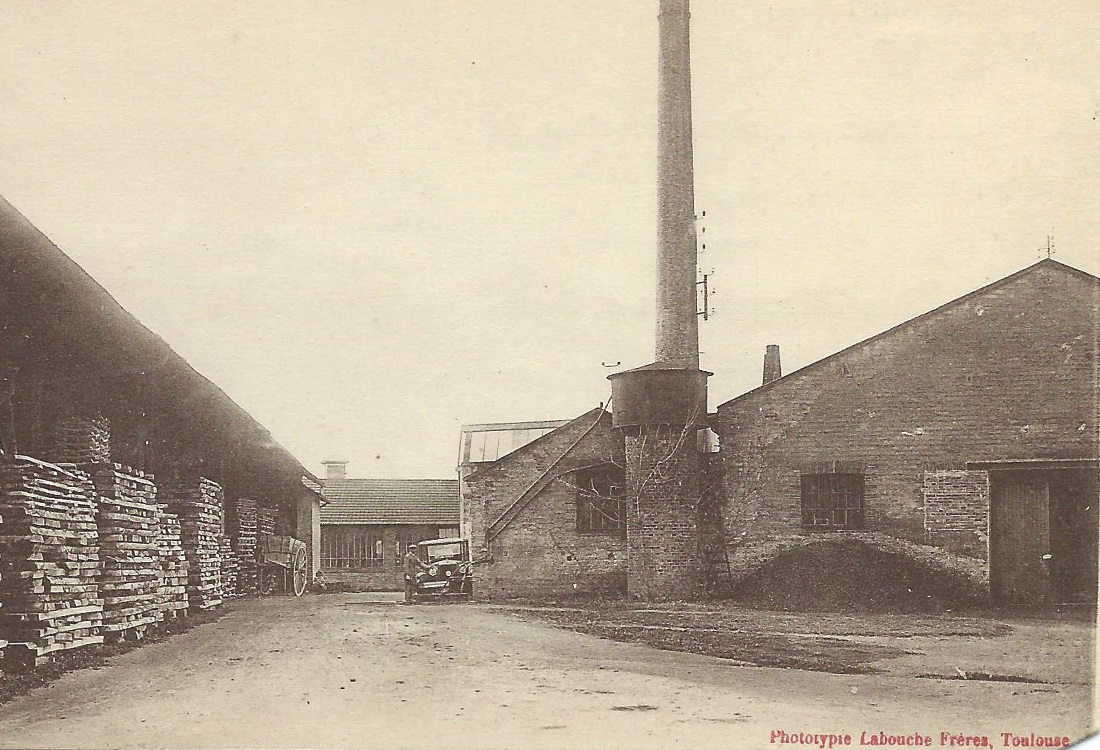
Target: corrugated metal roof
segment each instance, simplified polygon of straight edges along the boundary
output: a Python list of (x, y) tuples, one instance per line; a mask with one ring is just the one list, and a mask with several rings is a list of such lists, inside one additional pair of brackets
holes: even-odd
[(457, 480), (419, 479), (345, 479), (324, 481), (323, 493), (330, 503), (321, 508), (321, 524), (416, 524), (457, 526), (459, 522), (459, 489)]
[(459, 459), (461, 464), (492, 462), (511, 453), (562, 426), (569, 424), (569, 419), (548, 421), (466, 425), (462, 426), (462, 454)]

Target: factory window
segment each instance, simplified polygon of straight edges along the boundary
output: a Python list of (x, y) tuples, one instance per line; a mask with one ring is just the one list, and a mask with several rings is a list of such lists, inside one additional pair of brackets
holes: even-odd
[(412, 544), (417, 544), (433, 537), (428, 530), (420, 528), (413, 529), (398, 529), (396, 533), (396, 553), (394, 562), (397, 567), (401, 567), (409, 546)]
[(864, 479), (862, 474), (844, 473), (821, 473), (819, 474), (801, 474), (801, 507), (803, 527), (811, 529), (863, 529)]
[(321, 563), (323, 568), (362, 569), (380, 566), (383, 562), (383, 545), (381, 531), (341, 530), (332, 530), (326, 529), (322, 535), (322, 548)]
[(623, 472), (617, 469), (602, 467), (601, 468), (581, 471), (576, 473), (577, 507), (577, 529), (578, 533), (601, 534), (622, 534), (625, 530), (625, 517), (622, 493), (623, 481)]

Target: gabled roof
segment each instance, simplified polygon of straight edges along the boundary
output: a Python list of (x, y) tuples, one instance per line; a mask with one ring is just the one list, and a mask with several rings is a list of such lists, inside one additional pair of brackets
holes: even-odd
[(323, 494), (330, 503), (321, 509), (321, 524), (412, 524), (457, 526), (459, 522), (459, 486), (457, 480), (428, 479), (343, 479), (324, 481)]
[(719, 405), (719, 409), (731, 404), (753, 396), (821, 368), (842, 358), (848, 354), (938, 315), (956, 307), (967, 303), (989, 292), (1045, 269), (1057, 271), (1087, 282), (1100, 288), (1100, 278), (1081, 270), (1047, 258), (1005, 277), (873, 336), (856, 343), (842, 350), (803, 367), (775, 380), (757, 387)]

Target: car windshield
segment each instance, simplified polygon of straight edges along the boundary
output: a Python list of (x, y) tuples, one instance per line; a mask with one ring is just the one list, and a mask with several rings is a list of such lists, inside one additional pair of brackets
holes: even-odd
[(462, 546), (460, 542), (443, 544), (429, 545), (423, 548), (429, 562), (432, 562), (444, 559), (461, 559), (462, 555)]

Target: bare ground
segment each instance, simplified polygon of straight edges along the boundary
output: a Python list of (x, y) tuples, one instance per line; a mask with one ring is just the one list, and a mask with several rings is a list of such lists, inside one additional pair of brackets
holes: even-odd
[[(940, 732), (984, 734), (1000, 747), (1000, 731), (1081, 737), (1090, 729), (1091, 678), (1073, 662), (1091, 654), (1091, 626), (1080, 623), (1015, 623), (917, 618), (882, 621), (883, 634), (868, 636), (869, 623), (830, 616), (811, 636), (793, 614), (730, 611), (723, 625), (760, 638), (756, 653), (805, 653), (788, 645), (802, 638), (822, 638), (826, 661), (864, 665), (866, 674), (846, 674), (737, 665), (738, 661), (598, 638), (545, 622), (548, 611), (475, 605), (399, 605), (358, 593), (293, 599), (278, 597), (240, 602), (222, 618), (152, 645), (110, 658), (104, 668), (74, 672), (0, 707), (0, 747), (505, 747), (768, 747), (772, 731), (842, 732), (895, 733), (925, 732), (938, 743)], [(1014, 664), (1017, 678), (1035, 675), (1041, 682), (916, 678), (918, 672), (999, 670)], [(638, 608), (633, 614), (617, 613), (629, 624), (692, 628), (695, 620), (665, 608)], [(1036, 649), (1028, 659), (1008, 657), (1022, 648)], [(785, 631), (789, 637), (778, 650), (772, 641)]]
[(725, 603), (648, 605), (641, 606), (623, 602), (594, 602), (584, 606), (562, 607), (532, 606), (510, 608), (523, 615), (552, 622), (575, 631), (626, 642), (644, 643), (658, 648), (704, 654), (756, 666), (790, 668), (846, 674), (891, 674), (901, 677), (995, 680), (999, 681), (1089, 685), (1093, 682), (1094, 621), (1083, 613), (1042, 620), (1033, 617), (888, 614), (874, 613), (853, 614), (756, 610)]

